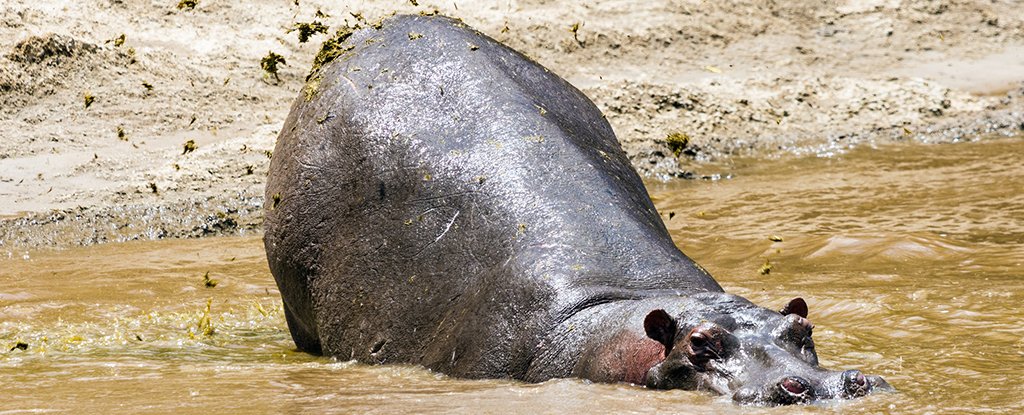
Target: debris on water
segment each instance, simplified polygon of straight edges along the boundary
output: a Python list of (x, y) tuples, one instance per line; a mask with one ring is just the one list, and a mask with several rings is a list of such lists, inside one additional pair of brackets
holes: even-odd
[(278, 74), (278, 64), (283, 65), (287, 65), (284, 57), (269, 50), (268, 54), (260, 60), (261, 67), (267, 75), (272, 75), (276, 81), (280, 81)]
[(178, 4), (177, 3), (177, 8), (180, 10), (193, 10), (198, 4), (198, 0), (180, 0)]
[(85, 108), (89, 108), (92, 104), (94, 102), (95, 98), (89, 91), (86, 91), (83, 95)]
[(418, 39), (423, 37), (423, 35), (419, 33), (411, 32), (409, 32), (408, 35), (409, 39), (412, 40)]
[(525, 233), (527, 229), (527, 225), (523, 223), (519, 223), (517, 228), (519, 234), (523, 234)]
[(264, 154), (268, 159), (272, 159), (273, 155), (273, 151), (271, 150), (266, 150), (265, 149)]
[(246, 165), (245, 168), (245, 175), (252, 175), (254, 172), (254, 166), (250, 165)]
[(336, 31), (333, 37), (323, 42), (321, 49), (314, 58), (312, 66), (310, 71), (306, 78), (308, 80), (322, 67), (344, 53), (354, 48), (354, 45), (343, 45), (344, 41), (353, 33), (356, 28), (350, 27), (346, 25)]
[(690, 138), (687, 134), (679, 132), (672, 132), (665, 139), (666, 143), (671, 151), (672, 151), (675, 157), (679, 157), (689, 144)]
[(547, 112), (547, 111), (544, 107), (537, 105), (534, 106), (537, 107), (541, 116), (544, 116)]
[(677, 214), (673, 211), (670, 211), (668, 215), (669, 220), (670, 220)]
[(529, 142), (539, 143), (543, 143), (545, 139), (544, 138), (543, 136), (539, 135), (530, 135), (532, 136), (527, 136), (523, 139)]
[(142, 342), (144, 341), (141, 335), (137, 334), (135, 334), (135, 337), (137, 341)]
[(128, 141), (127, 134), (123, 127), (123, 126), (118, 125), (116, 129), (117, 136), (119, 140), (124, 141)]
[(326, 112), (320, 117), (315, 121), (319, 124), (322, 124), (331, 118), (333, 118), (333, 114), (332, 116), (329, 112)]
[(191, 117), (190, 121), (188, 125), (189, 126), (191, 126), (196, 122), (197, 118), (195, 114), (194, 113)]
[(195, 141), (190, 139), (185, 142), (183, 146), (183, 151), (182, 155), (184, 155), (193, 152), (193, 151), (197, 150), (198, 146), (196, 145)]
[(195, 332), (190, 334), (190, 338), (194, 338), (194, 333), (197, 333), (205, 336), (209, 336), (215, 334), (215, 329), (210, 316), (211, 307), (212, 303), (212, 299), (209, 299), (197, 323)]
[(418, 1), (416, 0), (409, 0), (410, 3), (414, 6), (418, 6)]
[(475, 51), (479, 49), (479, 46), (475, 44), (469, 43), (468, 46), (471, 51)]
[(423, 181), (431, 181), (432, 179), (432, 175), (428, 173), (425, 173), (423, 177)]
[(219, 282), (218, 280), (212, 279), (210, 278), (209, 271), (208, 271), (204, 274), (203, 278), (203, 282), (205, 287), (208, 288), (213, 288), (217, 286)]
[(773, 266), (767, 258), (766, 257), (765, 263), (759, 268), (758, 272), (762, 275), (769, 275), (773, 268)]
[(148, 92), (153, 90), (154, 89), (153, 85), (146, 81), (143, 81), (141, 84), (147, 91)]
[(157, 186), (154, 182), (150, 182), (149, 181), (148, 186), (153, 194), (159, 194)]
[(500, 33), (508, 33), (510, 30), (507, 20), (505, 20), (502, 28), (500, 31)]
[(114, 38), (104, 41), (105, 45), (107, 43), (113, 43), (113, 46), (118, 47), (122, 46), (124, 43), (126, 39), (126, 35), (123, 33), (118, 36)]
[(297, 30), (298, 36), (299, 43), (306, 43), (309, 39), (311, 37), (317, 34), (327, 34), (329, 28), (319, 21), (315, 20), (313, 22), (305, 23), (299, 22), (286, 32), (290, 33)]
[(584, 43), (580, 40), (578, 36), (578, 32), (582, 24), (579, 22), (577, 22), (572, 25), (570, 29), (573, 35), (574, 40), (582, 47), (584, 46)]
[(902, 127), (903, 132), (904, 136), (908, 136), (913, 134), (913, 132), (909, 129), (906, 127)]
[(17, 341), (14, 346), (9, 349), (9, 351), (20, 350), (24, 351), (28, 349), (29, 345), (26, 343), (21, 341)]
[(775, 235), (773, 234), (768, 237), (769, 240), (773, 242), (782, 242), (783, 240), (783, 238), (777, 235)]
[(253, 302), (257, 311), (264, 317), (268, 317), (270, 315), (269, 314), (264, 308), (259, 301), (253, 300)]

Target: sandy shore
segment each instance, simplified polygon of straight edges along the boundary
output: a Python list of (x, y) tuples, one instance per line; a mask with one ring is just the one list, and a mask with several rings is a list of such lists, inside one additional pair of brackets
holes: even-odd
[[(728, 174), (727, 160), (737, 156), (767, 157), (837, 153), (852, 146), (896, 141), (944, 143), (1023, 133), (1024, 127), (1024, 17), (1015, 2), (980, 0), (952, 2), (877, 0), (839, 2), (585, 1), (498, 1), (492, 2), (410, 1), (285, 1), (242, 3), (199, 0), (194, 10), (178, 9), (176, 1), (95, 0), (79, 2), (10, 0), (0, 7), (0, 253), (11, 255), (29, 247), (78, 245), (122, 240), (258, 232), (262, 221), (263, 183), (278, 131), (325, 35), (299, 43), (295, 23), (319, 21), (334, 30), (358, 22), (352, 12), (373, 20), (392, 12), (413, 13), (438, 9), (529, 55), (582, 89), (606, 114), (637, 169), (654, 180)], [(285, 57), (277, 78), (266, 75), (259, 61), (271, 51)], [(196, 150), (185, 151), (189, 139)]]

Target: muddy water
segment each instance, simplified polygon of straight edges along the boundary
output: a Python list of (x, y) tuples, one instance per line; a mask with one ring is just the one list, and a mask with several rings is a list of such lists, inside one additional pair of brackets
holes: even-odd
[[(1006, 139), (949, 145), (906, 145), (858, 150), (825, 158), (733, 161), (730, 179), (651, 184), (651, 192), (678, 244), (713, 273), (728, 290), (774, 308), (796, 295), (807, 299), (823, 366), (858, 369), (883, 375), (901, 391), (854, 401), (797, 408), (806, 413), (1024, 413), (1024, 157), (1024, 139)], [(539, 413), (629, 412), (690, 413), (794, 413), (794, 408), (743, 408), (708, 394), (678, 391), (658, 392), (625, 385), (594, 385), (572, 379), (533, 385), (504, 381), (471, 381), (451, 379), (412, 367), (369, 367), (294, 352), (258, 237), (125, 243), (53, 252), (10, 252), (0, 263), (0, 412), (45, 411), (92, 413), (318, 413), (408, 412)], [(217, 285), (209, 289), (204, 282), (206, 272)]]

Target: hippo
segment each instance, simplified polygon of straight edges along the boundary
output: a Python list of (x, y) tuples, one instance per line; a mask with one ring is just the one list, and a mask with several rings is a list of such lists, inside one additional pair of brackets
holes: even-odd
[(794, 297), (779, 310), (760, 307), (739, 296), (727, 294), (707, 272), (677, 248), (607, 120), (583, 93), (533, 60), (454, 19), (440, 16), (399, 15), (333, 39), (337, 56), (312, 72), (283, 125), (274, 151), (266, 187), (264, 243), (270, 269), (281, 292), (288, 328), (298, 350), (371, 364), (411, 364), (460, 378), (497, 378), (539, 382), (555, 378), (579, 378), (597, 382), (626, 382), (649, 388), (700, 390), (729, 396), (740, 404), (778, 405), (857, 397), (892, 388), (879, 376), (866, 376), (857, 370), (833, 371), (819, 368), (806, 301)]

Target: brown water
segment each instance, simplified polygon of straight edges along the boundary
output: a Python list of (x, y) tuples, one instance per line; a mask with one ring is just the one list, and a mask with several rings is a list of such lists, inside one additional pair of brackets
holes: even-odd
[[(1024, 413), (1024, 139), (1004, 139), (951, 145), (905, 145), (859, 150), (829, 158), (737, 161), (722, 168), (733, 173), (730, 179), (650, 184), (653, 197), (676, 239), (685, 252), (709, 269), (728, 290), (770, 307), (779, 307), (794, 295), (807, 298), (822, 365), (884, 375), (900, 393), (798, 408), (746, 408), (700, 392), (652, 391), (626, 385), (598, 385), (576, 380), (558, 380), (536, 385), (505, 381), (472, 381), (451, 379), (413, 367), (371, 367), (295, 353), (258, 237), (125, 243), (49, 252), (13, 252), (0, 263), (0, 413), (29, 412), (127, 413), (421, 413), (425, 412), (520, 413), (796, 413)], [(219, 282), (213, 289), (204, 287), (204, 273)], [(758, 272), (767, 261), (773, 266), (767, 276)]]

